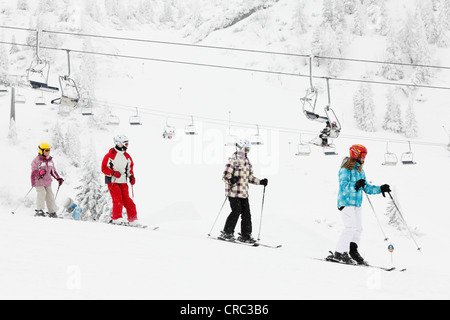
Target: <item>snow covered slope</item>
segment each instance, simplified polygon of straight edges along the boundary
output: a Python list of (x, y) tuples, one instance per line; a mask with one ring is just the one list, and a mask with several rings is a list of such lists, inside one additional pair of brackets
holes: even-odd
[[(449, 141), (442, 129), (443, 124), (449, 123), (448, 92), (423, 90), (426, 101), (416, 103), (416, 115), (420, 129), (419, 138), (412, 139), (415, 165), (382, 166), (387, 141), (394, 141), (389, 146), (399, 157), (408, 150), (407, 137), (380, 130), (374, 133), (365, 133), (355, 128), (351, 98), (358, 87), (353, 83), (332, 82), (333, 103), (343, 125), (342, 137), (335, 139), (338, 156), (324, 156), (321, 149), (313, 146), (309, 157), (295, 156), (299, 135), (283, 129), (292, 128), (312, 132), (301, 136), (306, 142), (322, 129), (322, 125), (306, 120), (301, 112), (299, 100), (308, 85), (308, 78), (283, 77), (236, 71), (121, 59), (97, 58), (97, 101), (107, 101), (121, 121), (118, 126), (108, 126), (101, 122), (108, 114), (100, 105), (94, 105), (94, 119), (84, 116), (77, 110), (65, 117), (57, 115), (57, 108), (49, 104), (51, 96), (46, 94), (47, 106), (35, 106), (34, 99), (41, 94), (26, 88), (16, 89), (27, 98), (27, 102), (16, 106), (16, 140), (9, 139), (9, 94), (0, 95), (0, 142), (4, 149), (0, 197), (0, 299), (256, 299), (449, 299), (446, 247), (450, 241), (447, 178), (450, 174), (449, 153), (443, 146)], [(84, 167), (73, 167), (72, 157), (83, 158), (93, 147), (99, 166), (103, 156), (109, 149), (116, 134), (125, 133), (130, 139), (129, 151), (135, 163), (136, 184), (133, 189), (140, 221), (151, 226), (160, 226), (158, 230), (127, 228), (99, 223), (33, 217), (35, 190), (23, 199), (30, 187), (30, 165), (39, 143), (52, 140), (56, 121), (63, 130), (77, 133), (79, 145), (70, 157), (56, 149), (51, 152), (58, 170), (65, 180), (57, 199), (59, 206), (64, 198), (76, 196)], [(363, 143), (368, 149), (365, 168), (368, 181), (376, 185), (389, 183), (405, 218), (422, 250), (418, 251), (408, 233), (390, 226), (385, 214), (389, 201), (380, 195), (369, 197), (389, 241), (385, 241), (367, 199), (363, 201), (364, 229), (360, 252), (371, 264), (408, 269), (404, 272), (387, 272), (375, 269), (344, 266), (318, 261), (334, 249), (342, 224), (336, 205), (339, 166), (353, 143)], [(260, 229), (263, 187), (250, 185), (250, 194), (254, 237), (260, 234), (261, 242), (284, 245), (278, 249), (246, 247), (210, 240), (206, 234), (218, 235), (230, 210), (227, 203), (214, 224), (224, 199), (224, 187), (221, 177), (225, 163), (233, 148), (223, 146), (227, 130), (226, 122), (229, 110), (233, 121), (250, 124), (234, 130), (244, 137), (256, 134), (256, 124), (271, 126), (272, 130), (261, 130), (264, 145), (253, 147), (249, 155), (257, 177), (269, 179)], [(194, 57), (201, 61), (241, 61), (240, 53), (208, 52), (166, 47), (157, 52), (140, 44), (111, 42), (104, 44), (104, 49), (114, 47), (118, 52), (183, 58)], [(257, 48), (255, 39), (237, 30), (249, 30), (237, 23), (233, 28), (215, 32), (203, 43)], [(195, 121), (200, 131), (197, 136), (187, 136), (182, 132), (191, 119), (184, 114), (225, 121)], [(378, 129), (384, 113), (385, 86), (373, 86), (377, 104)], [(134, 112), (133, 108), (114, 108), (117, 104), (141, 107), (142, 126), (129, 126), (128, 119)], [(161, 139), (166, 120), (178, 129), (173, 141)], [(373, 39), (363, 38), (355, 57), (373, 58), (363, 50)], [(269, 10), (284, 12), (293, 5), (288, 1), (280, 1)], [(358, 66), (348, 65), (344, 72), (357, 78), (361, 75)], [(267, 20), (267, 33), (276, 34), (279, 25)], [(143, 32), (121, 31), (115, 35), (145, 37)], [(285, 69), (292, 67), (292, 60), (273, 62)], [(252, 57), (255, 68), (261, 67), (265, 58)], [(396, 247), (392, 256), (386, 248), (390, 242)], [(178, 31), (169, 35), (177, 40)], [(80, 56), (73, 60), (79, 67)]]

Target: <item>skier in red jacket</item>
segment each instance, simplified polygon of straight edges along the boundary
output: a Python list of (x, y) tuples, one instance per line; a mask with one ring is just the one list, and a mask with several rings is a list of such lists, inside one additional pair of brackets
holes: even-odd
[(122, 210), (125, 206), (127, 213), (128, 224), (138, 226), (136, 206), (134, 202), (129, 196), (128, 185), (127, 183), (129, 179), (131, 185), (135, 185), (135, 179), (133, 169), (134, 163), (130, 155), (126, 152), (129, 140), (125, 135), (119, 135), (114, 138), (115, 147), (110, 149), (108, 153), (104, 157), (102, 163), (102, 171), (105, 176), (105, 182), (108, 186), (113, 202), (112, 219), (111, 223), (120, 224), (126, 224), (122, 216)]

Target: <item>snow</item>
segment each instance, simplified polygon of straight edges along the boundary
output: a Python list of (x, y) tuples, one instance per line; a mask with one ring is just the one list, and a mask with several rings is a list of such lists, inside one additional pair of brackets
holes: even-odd
[[(309, 84), (308, 79), (138, 60), (96, 57), (97, 71), (96, 99), (107, 103), (122, 122), (116, 127), (101, 124), (105, 114), (101, 104), (94, 105), (95, 122), (76, 110), (66, 117), (57, 115), (57, 108), (49, 103), (53, 96), (46, 93), (47, 106), (34, 106), (34, 99), (41, 94), (23, 87), (16, 89), (27, 98), (26, 104), (16, 104), (16, 141), (8, 139), (10, 94), (0, 95), (0, 143), (4, 147), (0, 191), (0, 299), (81, 299), (224, 300), (228, 299), (279, 300), (328, 299), (449, 299), (450, 278), (446, 264), (447, 246), (450, 242), (448, 204), (449, 153), (445, 147), (449, 138), (441, 128), (450, 126), (449, 96), (446, 90), (418, 90), (425, 100), (415, 103), (415, 112), (419, 127), (419, 137), (411, 139), (415, 165), (382, 166), (387, 141), (399, 158), (408, 150), (408, 138), (380, 129), (385, 109), (387, 86), (373, 85), (377, 132), (369, 133), (358, 130), (353, 119), (353, 95), (360, 84), (331, 81), (331, 94), (334, 108), (343, 126), (341, 137), (335, 140), (338, 156), (324, 156), (320, 148), (311, 145), (312, 153), (307, 157), (295, 156), (300, 135), (287, 129), (303, 130), (302, 141), (310, 141), (323, 127), (302, 116), (299, 100)], [(115, 135), (125, 133), (130, 139), (129, 151), (135, 163), (136, 182), (133, 189), (139, 220), (150, 226), (160, 226), (158, 230), (128, 228), (92, 222), (33, 217), (35, 190), (24, 198), (30, 187), (29, 166), (36, 153), (38, 143), (52, 140), (52, 131), (57, 120), (62, 128), (77, 131), (80, 142), (76, 157), (83, 158), (89, 146), (94, 146), (98, 163), (111, 147)], [(365, 170), (369, 182), (376, 185), (389, 184), (407, 222), (421, 248), (420, 253), (407, 232), (388, 225), (385, 213), (389, 200), (379, 195), (369, 197), (389, 241), (385, 241), (367, 199), (363, 199), (364, 229), (360, 252), (371, 264), (407, 268), (407, 272), (387, 272), (375, 269), (344, 266), (317, 261), (333, 250), (342, 229), (342, 223), (336, 208), (339, 166), (350, 145), (362, 143), (369, 149)], [(207, 233), (219, 234), (230, 211), (228, 201), (219, 216), (219, 210), (224, 200), (223, 167), (234, 149), (223, 145), (227, 131), (229, 110), (233, 121), (249, 125), (232, 128), (237, 135), (250, 136), (256, 133), (256, 124), (273, 128), (260, 131), (265, 145), (253, 147), (249, 155), (256, 177), (269, 179), (262, 210), (263, 187), (250, 185), (250, 195), (254, 237), (260, 236), (263, 243), (284, 245), (278, 249), (247, 247), (209, 240)], [(299, 59), (271, 57), (235, 52), (102, 40), (95, 44), (99, 51), (205, 63), (287, 71), (298, 69), (307, 74), (308, 66)], [(282, 16), (289, 21), (294, 3), (281, 0), (268, 10), (264, 30), (254, 15), (230, 28), (213, 32), (200, 44), (283, 51), (304, 49), (308, 46), (289, 36), (289, 28), (282, 28)], [(58, 195), (58, 206), (67, 197), (75, 197), (84, 169), (75, 167), (62, 151), (52, 150), (56, 167), (65, 180)], [(382, 38), (368, 34), (352, 42), (347, 50), (353, 58), (382, 59)], [(150, 39), (155, 38), (183, 42), (179, 30), (112, 30), (106, 23), (98, 34)], [(346, 62), (343, 71), (345, 77), (359, 78), (364, 73), (360, 64)], [(57, 52), (51, 73), (66, 72), (65, 52)], [(311, 39), (312, 27), (320, 16), (320, 5), (308, 3), (305, 7), (316, 12), (303, 39)], [(4, 19), (3, 23), (27, 27), (29, 19), (16, 14)], [(178, 130), (173, 141), (161, 139), (166, 120)], [(190, 123), (192, 115), (200, 133), (195, 136), (184, 136), (184, 126)], [(135, 113), (134, 107), (139, 107), (143, 126), (130, 126), (127, 119)], [(433, 81), (444, 86), (449, 77), (440, 70)], [(75, 76), (84, 56), (74, 53), (73, 68)], [(326, 102), (326, 84), (319, 82), (321, 104)], [(446, 65), (446, 49), (438, 49), (439, 64)], [(408, 99), (399, 93), (398, 97), (405, 115)], [(29, 66), (17, 58), (13, 70)], [(386, 248), (390, 242), (396, 247), (392, 256)]]

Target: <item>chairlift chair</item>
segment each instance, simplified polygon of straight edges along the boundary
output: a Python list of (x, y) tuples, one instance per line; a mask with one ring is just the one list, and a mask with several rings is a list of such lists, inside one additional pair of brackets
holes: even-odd
[(106, 124), (109, 125), (118, 125), (120, 124), (120, 120), (118, 116), (113, 114), (109, 114), (107, 120)]
[(58, 115), (66, 116), (66, 115), (70, 114), (70, 112), (72, 109), (70, 106), (62, 104), (58, 105)]
[(39, 51), (39, 29), (36, 32), (36, 44), (35, 59), (31, 63), (29, 67), (26, 71), (27, 71), (27, 80), (32, 88), (51, 92), (56, 92), (60, 90), (56, 87), (48, 86), (48, 80), (50, 69), (50, 63), (45, 60), (40, 58)]
[(198, 134), (196, 130), (196, 126), (194, 125), (193, 116), (191, 116), (191, 124), (185, 126), (185, 134), (188, 135), (196, 135)]
[(44, 97), (41, 95), (40, 97), (36, 97), (35, 100), (35, 105), (46, 105), (46, 101)]
[(300, 141), (297, 147), (297, 153), (294, 155), (299, 156), (309, 156), (311, 153), (311, 149), (309, 144), (302, 142), (301, 135), (300, 137)]
[(6, 87), (0, 87), (0, 94), (7, 93), (8, 91)]
[(53, 100), (52, 101), (53, 104), (58, 104), (74, 108), (77, 106), (80, 98), (79, 90), (74, 80), (70, 76), (71, 69), (70, 66), (70, 50), (66, 50), (67, 54), (68, 64), (68, 75), (59, 76), (59, 80), (61, 91), (61, 97)]
[(24, 95), (20, 94), (16, 94), (15, 97), (15, 102), (18, 103), (26, 103), (26, 97)]
[(323, 147), (323, 151), (324, 155), (338, 155), (337, 151), (336, 153), (336, 148), (334, 144), (330, 144), (328, 145)]
[(387, 142), (386, 145), (386, 152), (384, 156), (384, 163), (383, 161), (382, 165), (394, 166), (397, 164), (398, 160), (398, 159), (395, 153), (389, 152), (388, 143), (390, 142)]
[(402, 154), (401, 159), (402, 164), (406, 165), (415, 164), (417, 163), (415, 162), (414, 161), (414, 155), (412, 151), (411, 150), (411, 146), (410, 141), (408, 141), (409, 147), (409, 151)]
[(140, 116), (139, 116), (138, 112), (138, 108), (136, 106), (136, 114), (130, 117), (129, 120), (129, 124), (132, 125), (142, 125)]
[(81, 112), (83, 116), (89, 116), (93, 115), (93, 112), (92, 107), (88, 106), (85, 106), (81, 108)]
[(261, 137), (259, 133), (259, 125), (255, 125), (257, 126), (257, 133), (254, 135), (250, 137), (250, 141), (251, 145), (263, 145), (263, 143)]

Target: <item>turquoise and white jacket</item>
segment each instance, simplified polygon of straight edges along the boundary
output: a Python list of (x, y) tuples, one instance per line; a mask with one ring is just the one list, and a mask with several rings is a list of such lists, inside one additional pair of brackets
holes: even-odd
[[(345, 168), (341, 167), (339, 174), (339, 188), (338, 199), (337, 204), (338, 208), (348, 206), (353, 206), (360, 207), (362, 203), (364, 189), (360, 188), (358, 192), (355, 189), (355, 184), (358, 180), (362, 179), (367, 180), (363, 169), (360, 173), (357, 170), (360, 165), (358, 162), (355, 167), (351, 171)], [(377, 194), (381, 193), (380, 186), (374, 186), (367, 183), (366, 181), (365, 189), (368, 194)], [(348, 159), (346, 158), (343, 163)]]

